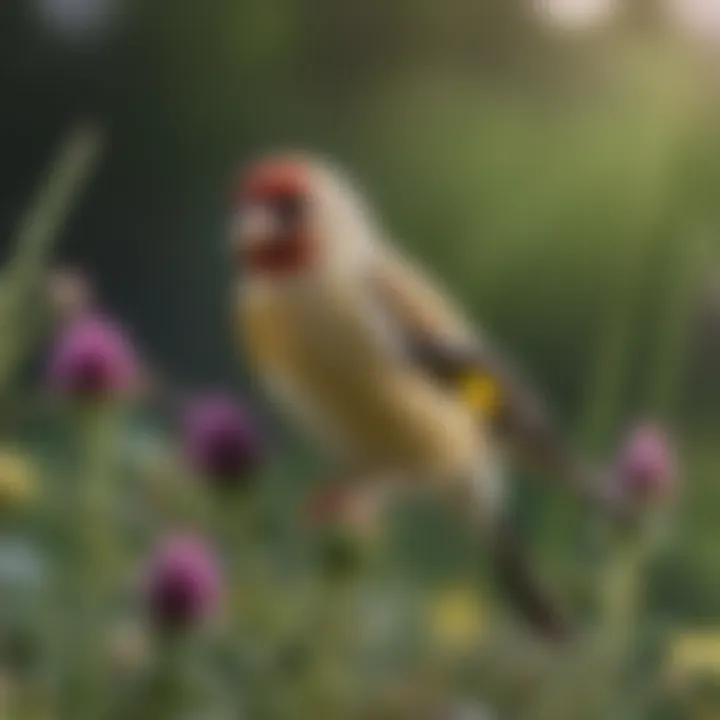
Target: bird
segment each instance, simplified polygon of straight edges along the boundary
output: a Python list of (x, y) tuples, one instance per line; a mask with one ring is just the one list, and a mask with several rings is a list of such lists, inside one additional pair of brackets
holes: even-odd
[(232, 287), (233, 325), (246, 365), (270, 398), (338, 470), (338, 476), (361, 488), (384, 488), (389, 496), (417, 488), (441, 495), (466, 518), (491, 556), (498, 577), (521, 613), (537, 632), (553, 638), (566, 636), (570, 621), (542, 586), (524, 552), (506, 508), (506, 459), (509, 449), (543, 466), (580, 495), (603, 502), (584, 466), (558, 432), (545, 403), (501, 350), (471, 322), (444, 286), (388, 236), (361, 193), (346, 174), (325, 159), (294, 152), (270, 154), (244, 167), (232, 183), (230, 247), (237, 274)]

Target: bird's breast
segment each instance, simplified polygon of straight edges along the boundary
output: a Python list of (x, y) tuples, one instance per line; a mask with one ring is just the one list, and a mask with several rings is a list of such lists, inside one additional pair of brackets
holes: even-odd
[(390, 331), (364, 305), (364, 299), (349, 287), (297, 289), (293, 292), (249, 294), (245, 301), (244, 324), (245, 345), (251, 363), (268, 388), (295, 419), (324, 443), (372, 461), (408, 465), (448, 464), (459, 455), (475, 452), (477, 430), (472, 416), (460, 402), (401, 362)]

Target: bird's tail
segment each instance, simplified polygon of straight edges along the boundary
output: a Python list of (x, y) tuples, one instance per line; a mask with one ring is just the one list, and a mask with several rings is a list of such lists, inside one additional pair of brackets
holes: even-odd
[(569, 620), (556, 601), (543, 588), (534, 573), (510, 522), (505, 519), (497, 529), (493, 545), (493, 563), (498, 582), (527, 621), (538, 633), (552, 640), (562, 640), (568, 637), (570, 630)]

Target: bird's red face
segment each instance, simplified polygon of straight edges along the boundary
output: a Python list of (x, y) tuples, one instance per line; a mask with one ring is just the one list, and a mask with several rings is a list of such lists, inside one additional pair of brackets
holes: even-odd
[(238, 261), (246, 271), (269, 275), (291, 275), (308, 268), (312, 263), (315, 253), (309, 225), (310, 193), (310, 167), (298, 160), (274, 159), (255, 164), (242, 176), (233, 200), (234, 217), (232, 235), (233, 247)]

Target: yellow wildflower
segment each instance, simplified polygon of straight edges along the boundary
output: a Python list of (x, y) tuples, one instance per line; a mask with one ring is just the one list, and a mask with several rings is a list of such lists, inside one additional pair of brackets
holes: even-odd
[(475, 592), (471, 588), (457, 587), (445, 591), (430, 604), (428, 620), (431, 634), (438, 646), (451, 651), (463, 651), (471, 649), (479, 640), (485, 627), (486, 615), (485, 608)]
[(34, 501), (37, 495), (38, 485), (35, 470), (28, 458), (17, 452), (5, 449), (0, 449), (0, 509), (25, 506)]
[(496, 417), (500, 409), (502, 400), (500, 387), (494, 378), (489, 375), (480, 373), (472, 373), (463, 377), (460, 382), (460, 388), (462, 396), (471, 408), (489, 418)]
[(702, 675), (720, 678), (720, 631), (706, 630), (707, 631), (686, 632), (680, 633), (670, 645), (667, 661), (667, 668), (670, 675), (680, 680)]

